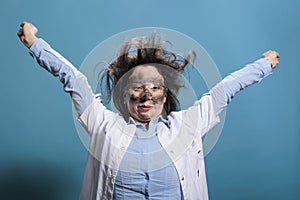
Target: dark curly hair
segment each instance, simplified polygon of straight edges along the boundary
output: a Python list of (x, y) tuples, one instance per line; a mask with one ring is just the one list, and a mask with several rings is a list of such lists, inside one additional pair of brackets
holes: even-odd
[[(180, 109), (180, 105), (176, 96), (180, 88), (183, 88), (182, 73), (184, 69), (189, 63), (191, 59), (195, 59), (195, 52), (191, 51), (184, 57), (175, 54), (166, 50), (165, 44), (172, 44), (167, 41), (162, 41), (160, 37), (157, 34), (153, 33), (149, 37), (133, 38), (125, 42), (120, 49), (116, 59), (107, 67), (105, 72), (100, 74), (100, 85), (102, 97), (102, 101), (105, 105), (109, 103), (112, 95), (115, 107), (119, 110), (124, 119), (127, 120), (129, 116), (128, 108), (124, 104), (124, 97), (125, 87), (128, 83), (128, 79), (136, 66), (147, 64), (153, 65), (164, 78), (164, 86), (167, 87), (167, 96), (162, 115), (165, 117), (172, 112)], [(117, 84), (121, 82), (123, 84)]]

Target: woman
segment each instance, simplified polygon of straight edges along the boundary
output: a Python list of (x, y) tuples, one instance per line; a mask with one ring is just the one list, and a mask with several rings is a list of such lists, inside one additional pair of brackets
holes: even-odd
[(93, 93), (84, 75), (78, 71), (75, 67), (54, 50), (44, 41), (36, 37), (37, 29), (31, 24), (27, 22), (22, 22), (18, 35), (23, 44), (29, 48), (32, 56), (36, 59), (39, 64), (54, 75), (59, 77), (64, 86), (65, 91), (71, 94), (80, 122), (90, 135), (91, 139), (89, 154), (81, 194), (81, 199), (208, 199), (208, 196), (202, 147), (202, 138), (219, 120), (218, 115), (229, 102), (237, 92), (269, 75), (278, 64), (279, 53), (272, 51), (268, 51), (263, 54), (263, 58), (229, 75), (214, 87), (192, 106), (185, 110), (177, 111), (177, 102), (176, 95), (181, 86), (180, 74), (188, 63), (192, 54), (180, 60), (173, 54), (165, 50), (163, 44), (155, 37), (133, 39), (124, 44), (117, 59), (108, 66), (106, 73), (101, 79), (107, 92), (106, 96), (109, 100), (111, 95), (120, 114), (115, 113), (107, 109)]

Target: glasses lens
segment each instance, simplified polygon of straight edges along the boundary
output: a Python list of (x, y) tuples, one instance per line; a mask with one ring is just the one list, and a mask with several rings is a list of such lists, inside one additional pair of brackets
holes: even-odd
[(144, 83), (146, 84), (140, 83), (133, 83), (129, 85), (129, 93), (132, 95), (137, 96), (141, 96), (145, 93), (147, 92), (151, 94), (154, 97), (158, 97), (163, 95), (164, 93), (164, 86), (158, 83)]

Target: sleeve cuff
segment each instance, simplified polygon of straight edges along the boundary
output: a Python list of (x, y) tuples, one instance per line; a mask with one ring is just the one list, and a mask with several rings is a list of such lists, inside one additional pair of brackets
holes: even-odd
[(272, 75), (272, 69), (270, 61), (264, 58), (262, 58), (254, 62), (257, 63), (260, 67), (260, 68), (263, 73), (263, 77), (266, 77), (270, 75), (271, 73)]
[(32, 57), (37, 58), (40, 56), (41, 50), (45, 49), (50, 48), (50, 45), (41, 38), (38, 39), (38, 40), (33, 43), (29, 50), (29, 53)]

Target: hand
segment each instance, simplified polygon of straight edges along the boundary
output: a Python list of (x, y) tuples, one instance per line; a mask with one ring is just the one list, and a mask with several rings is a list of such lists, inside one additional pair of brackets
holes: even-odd
[(17, 33), (17, 34), (22, 42), (26, 47), (30, 48), (35, 41), (39, 39), (36, 36), (38, 29), (32, 24), (28, 22), (25, 21), (20, 25), (21, 27)]
[(262, 58), (264, 58), (270, 61), (271, 65), (271, 66), (273, 69), (276, 68), (279, 63), (280, 62), (278, 60), (280, 56), (278, 52), (270, 50), (266, 52), (262, 55)]

